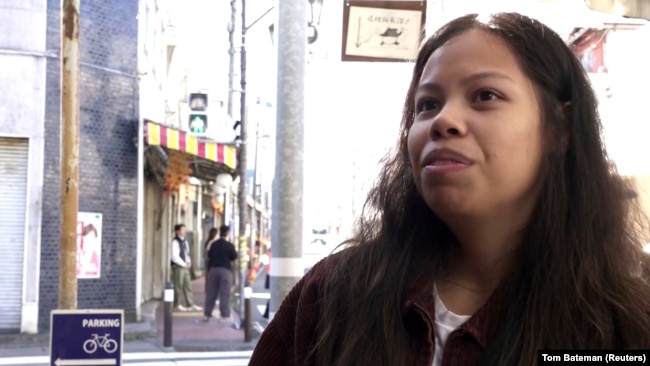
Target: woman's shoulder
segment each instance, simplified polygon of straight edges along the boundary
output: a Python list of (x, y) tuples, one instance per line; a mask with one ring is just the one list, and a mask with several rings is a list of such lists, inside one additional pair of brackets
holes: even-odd
[(284, 298), (278, 310), (269, 326), (274, 329), (277, 328), (281, 334), (291, 334), (291, 330), (295, 329), (296, 323), (314, 322), (317, 317), (318, 308), (317, 305), (320, 301), (321, 295), (321, 290), (329, 274), (332, 267), (339, 259), (341, 255), (333, 254), (319, 261), (303, 276), (295, 284)]
[(355, 256), (355, 251), (351, 248), (344, 248), (325, 257), (312, 266), (298, 282), (294, 286), (285, 299), (289, 306), (298, 306), (318, 301), (322, 295), (324, 287), (330, 284), (336, 283), (344, 279), (339, 268), (344, 268), (348, 262), (350, 257)]
[(316, 284), (321, 283), (327, 276), (332, 274), (332, 272), (343, 259), (345, 258), (346, 254), (343, 251), (331, 254), (321, 259), (317, 262), (310, 268), (306, 268), (306, 272), (303, 280), (307, 283), (312, 284)]
[(321, 306), (324, 298), (324, 287), (332, 283), (339, 283), (336, 279), (336, 273), (340, 273), (337, 269), (344, 265), (347, 257), (354, 254), (348, 249), (344, 249), (320, 260), (297, 282), (283, 300), (281, 305), (259, 340), (258, 345), (254, 354), (252, 364), (277, 364), (281, 362), (288, 364), (300, 364), (305, 358), (311, 342), (315, 334), (320, 317)]
[(341, 277), (341, 269), (349, 268), (349, 264), (353, 261), (354, 258), (358, 257), (363, 248), (355, 246), (347, 246), (325, 257), (319, 261), (311, 268), (310, 268), (305, 276), (310, 283), (322, 284), (324, 280), (335, 280)]

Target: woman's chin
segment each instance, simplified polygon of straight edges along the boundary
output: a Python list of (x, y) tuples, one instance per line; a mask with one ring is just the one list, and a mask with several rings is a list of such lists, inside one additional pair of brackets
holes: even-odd
[(461, 215), (473, 213), (473, 205), (471, 205), (466, 196), (458, 194), (455, 192), (437, 192), (432, 194), (425, 196), (425, 201), (430, 209), (441, 219), (447, 216), (455, 217)]

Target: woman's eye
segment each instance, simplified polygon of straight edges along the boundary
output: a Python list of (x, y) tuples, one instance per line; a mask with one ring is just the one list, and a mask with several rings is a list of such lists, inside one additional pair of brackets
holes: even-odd
[(484, 90), (479, 92), (476, 96), (476, 101), (481, 102), (494, 100), (498, 98), (497, 94), (491, 91), (487, 90)]
[(416, 110), (418, 113), (423, 112), (440, 109), (439, 108), (440, 105), (438, 101), (429, 99), (428, 100), (424, 100), (419, 102), (417, 106)]

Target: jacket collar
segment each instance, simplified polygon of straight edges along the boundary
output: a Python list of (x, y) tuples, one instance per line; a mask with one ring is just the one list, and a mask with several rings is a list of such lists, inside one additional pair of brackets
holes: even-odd
[[(505, 279), (497, 289), (491, 294), (482, 307), (477, 310), (466, 323), (459, 328), (468, 333), (484, 348), (494, 336), (499, 327), (500, 319), (509, 306), (508, 301), (514, 294), (516, 280), (511, 276)], [(428, 320), (431, 331), (433, 331), (435, 324), (431, 323), (435, 318), (435, 299), (433, 294), (434, 282), (435, 276), (431, 273), (425, 273), (417, 278), (409, 288), (403, 310), (404, 314), (417, 308), (421, 309), (430, 320)]]

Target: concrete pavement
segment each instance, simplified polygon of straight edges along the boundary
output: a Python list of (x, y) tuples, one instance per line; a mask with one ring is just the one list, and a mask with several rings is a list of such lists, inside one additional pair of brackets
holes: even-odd
[[(228, 351), (249, 350), (253, 349), (258, 335), (254, 333), (253, 342), (244, 342), (244, 329), (235, 329), (234, 324), (239, 324), (240, 320), (236, 312), (232, 309), (233, 322), (223, 323), (217, 320), (219, 316), (218, 305), (213, 312), (213, 318), (208, 322), (202, 322), (203, 311), (174, 312), (172, 328), (174, 349), (178, 351)], [(196, 305), (204, 307), (205, 297), (205, 275), (192, 282), (193, 299)], [(164, 327), (164, 306), (161, 302), (156, 311), (157, 337), (159, 343), (163, 345)]]
[[(124, 352), (173, 351), (185, 352), (196, 351), (202, 352), (213, 351), (240, 351), (253, 350), (260, 333), (253, 328), (253, 342), (244, 342), (244, 330), (235, 328), (232, 323), (222, 323), (213, 318), (208, 322), (202, 322), (203, 312), (174, 312), (172, 324), (172, 348), (163, 348), (164, 322), (164, 303), (160, 301), (151, 301), (142, 306), (142, 317), (143, 321), (135, 323), (125, 323), (124, 338)], [(36, 334), (0, 334), (0, 357), (13, 357), (25, 355), (49, 355), (49, 331)], [(205, 296), (205, 283), (203, 276), (192, 282), (193, 297), (196, 304), (203, 307)], [(239, 319), (235, 311), (231, 311), (234, 323), (239, 324)], [(218, 316), (218, 309), (214, 310), (213, 316)]]

